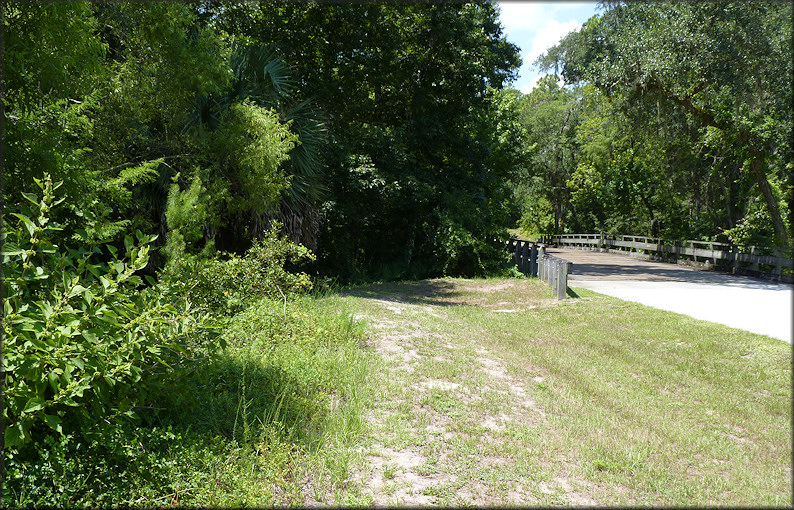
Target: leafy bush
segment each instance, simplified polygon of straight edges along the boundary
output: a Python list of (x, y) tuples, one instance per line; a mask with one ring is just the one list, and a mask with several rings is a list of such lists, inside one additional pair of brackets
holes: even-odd
[(769, 214), (766, 209), (759, 209), (748, 214), (733, 228), (728, 230), (724, 230), (723, 233), (731, 243), (738, 245), (751, 246), (770, 246), (774, 237), (774, 232)]
[(31, 205), (10, 214), (17, 220), (15, 226), (4, 219), (3, 267), (5, 292), (3, 326), (5, 338), (3, 349), (4, 407), (6, 459), (10, 460), (34, 439), (40, 441), (49, 434), (74, 435), (86, 441), (108, 436), (125, 422), (137, 420), (139, 411), (168, 383), (165, 376), (211, 349), (215, 331), (207, 316), (198, 314), (186, 301), (177, 299), (176, 289), (150, 282), (147, 288), (135, 273), (147, 264), (151, 237), (138, 233), (136, 242), (128, 235), (125, 240), (126, 256), (119, 260), (115, 247), (107, 246), (113, 260), (108, 263), (92, 263), (92, 257), (102, 253), (96, 246), (90, 250), (61, 247), (52, 243), (52, 233), (61, 228), (49, 220), (50, 210), (64, 200), (55, 200), (54, 193), (58, 186), (47, 175), (43, 181), (36, 180), (44, 195), (41, 199), (31, 194), (23, 194)]
[(217, 314), (229, 316), (240, 311), (246, 306), (264, 297), (268, 297), (286, 301), (288, 296), (312, 290), (312, 283), (309, 276), (302, 272), (295, 273), (288, 270), (290, 266), (315, 259), (311, 251), (301, 245), (294, 244), (285, 237), (279, 235), (280, 225), (275, 223), (262, 239), (256, 240), (243, 257), (230, 254), (220, 254), (229, 258), (202, 259), (196, 256), (183, 255), (172, 259), (171, 263), (164, 273), (164, 278), (173, 285), (179, 287), (188, 300)]

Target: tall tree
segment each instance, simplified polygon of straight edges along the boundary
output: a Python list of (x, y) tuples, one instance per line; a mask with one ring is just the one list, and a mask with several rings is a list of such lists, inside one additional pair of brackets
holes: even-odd
[(739, 2), (717, 1), (708, 3), (688, 2), (675, 3), (605, 2), (606, 12), (589, 20), (581, 31), (570, 34), (539, 60), (545, 67), (558, 69), (568, 82), (589, 81), (610, 95), (629, 88), (637, 92), (632, 97), (637, 101), (652, 105), (661, 103), (686, 112), (697, 126), (714, 129), (725, 142), (738, 148), (733, 155), (744, 170), (751, 173), (768, 212), (777, 242), (787, 244), (791, 237), (780, 209), (791, 210), (792, 152), (789, 138), (792, 128), (791, 106), (792, 82), (791, 2)]
[(500, 88), (513, 74), (518, 63), (517, 48), (503, 39), (494, 6), (486, 1), (468, 4), (304, 4), (263, 2), (246, 4), (214, 4), (206, 18), (233, 36), (272, 45), (293, 68), (297, 80), (295, 92), (313, 99), (326, 116), (330, 144), (322, 154), (329, 195), (323, 209), (327, 219), (319, 247), (321, 261), (328, 270), (351, 275), (381, 270), (392, 275), (450, 271), (465, 267), (467, 271), (481, 271), (478, 265), (485, 249), (470, 239), (484, 239), (497, 232), (503, 207), (500, 196), (504, 173), (511, 171), (506, 159), (498, 157), (500, 140), (492, 136), (500, 111), (488, 88)]

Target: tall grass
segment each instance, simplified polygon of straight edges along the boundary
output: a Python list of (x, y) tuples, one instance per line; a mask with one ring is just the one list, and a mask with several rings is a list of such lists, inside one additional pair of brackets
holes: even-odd
[(346, 479), (350, 456), (354, 454), (348, 447), (361, 429), (361, 408), (367, 397), (368, 356), (359, 346), (362, 329), (342, 307), (322, 305), (318, 298), (302, 297), (289, 302), (263, 299), (235, 317), (224, 335), (228, 345), (222, 353), (200, 364), (193, 372), (176, 380), (146, 415), (142, 426), (129, 428), (115, 440), (117, 444), (77, 445), (68, 437), (41, 446), (39, 458), (4, 495), (5, 505), (86, 505), (99, 504), (229, 506), (303, 505), (306, 500), (333, 503), (334, 489)]

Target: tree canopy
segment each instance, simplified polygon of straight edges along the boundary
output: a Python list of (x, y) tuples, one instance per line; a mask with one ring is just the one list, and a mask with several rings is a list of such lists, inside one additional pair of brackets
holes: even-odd
[(241, 253), (277, 219), (291, 238), (318, 251), (320, 271), (345, 278), (378, 274), (389, 277), (450, 273), (482, 274), (501, 260), (487, 239), (505, 236), (507, 181), (517, 165), (518, 150), (509, 143), (512, 110), (498, 93), (514, 76), (520, 61), (517, 48), (503, 38), (496, 8), (489, 2), (425, 4), (308, 4), (257, 2), (142, 3), (78, 2), (36, 5), (5, 3), (3, 9), (6, 38), (5, 75), (7, 198), (12, 205), (46, 173), (64, 182), (69, 214), (63, 219), (69, 233), (85, 243), (120, 242), (124, 232), (135, 228), (158, 234), (162, 249), (152, 255), (152, 272), (180, 250), (192, 253), (216, 249)]
[[(756, 223), (759, 217), (767, 217), (775, 243), (788, 244), (791, 238), (790, 212), (792, 197), (791, 97), (792, 89), (791, 3), (784, 2), (716, 2), (605, 2), (605, 12), (590, 19), (579, 31), (571, 33), (538, 60), (542, 67), (556, 70), (569, 84), (589, 84), (597, 88), (601, 97), (619, 110), (632, 126), (628, 152), (614, 159), (616, 144), (611, 145), (613, 164), (606, 165), (612, 170), (623, 168), (622, 174), (636, 186), (633, 196), (643, 202), (652, 220), (658, 219), (653, 211), (668, 208), (677, 200), (692, 203), (706, 201), (709, 216), (702, 227), (688, 229), (701, 235), (716, 235), (715, 229), (731, 230), (741, 222)], [(748, 197), (745, 183), (749, 174), (755, 188)], [(689, 199), (674, 195), (689, 186)], [(761, 209), (754, 205), (754, 197), (760, 197)], [(606, 176), (603, 162), (600, 174)]]

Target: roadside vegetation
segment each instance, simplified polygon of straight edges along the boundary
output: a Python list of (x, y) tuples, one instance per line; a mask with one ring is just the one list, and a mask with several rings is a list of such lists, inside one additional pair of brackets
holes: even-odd
[[(529, 95), (508, 88), (520, 64), (520, 49), (503, 37), (497, 3), (480, 0), (471, 3), (75, 2), (2, 2), (1, 219), (3, 506), (145, 505), (248, 506), (372, 503), (390, 493), (404, 499), (415, 485), (427, 502), (486, 503), (506, 501), (715, 502), (720, 490), (742, 503), (790, 501), (791, 492), (779, 482), (791, 444), (778, 426), (790, 425), (789, 355), (768, 340), (589, 295), (563, 304), (552, 303), (540, 286), (505, 266), (508, 226), (545, 234), (581, 229), (785, 244), (791, 237), (791, 84), (790, 3), (613, 4), (539, 60), (544, 67), (560, 66), (569, 88), (548, 77)], [(374, 434), (383, 433), (394, 455), (431, 437), (408, 426), (415, 412), (437, 446), (421, 458), (383, 463), (384, 487), (367, 486)], [(584, 487), (547, 479), (562, 461)], [(389, 356), (415, 343), (408, 365), (393, 368)], [(494, 282), (430, 278), (497, 276), (514, 279)], [(455, 388), (488, 394), (460, 400)], [(492, 385), (502, 378), (511, 381), (510, 395)], [(747, 56), (755, 75), (733, 65)], [(446, 345), (461, 347), (464, 357), (443, 353)], [(430, 374), (424, 393), (411, 393)], [(415, 282), (350, 287), (375, 282)]]

